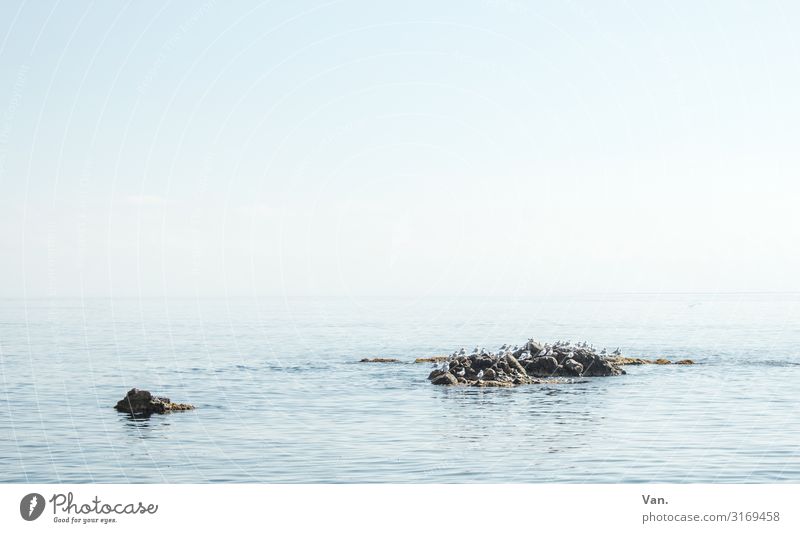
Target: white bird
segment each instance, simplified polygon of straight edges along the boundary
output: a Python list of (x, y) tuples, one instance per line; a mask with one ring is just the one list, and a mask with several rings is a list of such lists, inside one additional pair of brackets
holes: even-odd
[(456, 375), (460, 377), (463, 377), (465, 374), (465, 370), (466, 369), (462, 368), (460, 370), (456, 372)]
[(484, 373), (483, 369), (482, 371), (481, 369), (477, 375), (477, 379), (480, 380), (483, 378)]
[(448, 372), (449, 370), (449, 362), (445, 361), (442, 365), (441, 370), (445, 372)]

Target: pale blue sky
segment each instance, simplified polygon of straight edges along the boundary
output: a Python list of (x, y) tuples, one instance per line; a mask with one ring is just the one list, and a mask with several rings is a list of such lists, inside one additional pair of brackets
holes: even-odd
[(486, 0), (439, 2), (309, 1), (275, 2), (3, 2), (0, 6), (0, 246), (0, 296), (411, 295), (522, 295), (553, 291), (800, 291), (800, 213), (800, 115), (799, 4), (790, 2), (631, 2)]

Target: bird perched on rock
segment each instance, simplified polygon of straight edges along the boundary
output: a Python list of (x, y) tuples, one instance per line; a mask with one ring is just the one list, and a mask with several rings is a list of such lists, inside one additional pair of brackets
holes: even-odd
[(484, 371), (482, 370), (481, 369), (477, 375), (477, 379), (480, 380), (482, 379), (484, 375)]

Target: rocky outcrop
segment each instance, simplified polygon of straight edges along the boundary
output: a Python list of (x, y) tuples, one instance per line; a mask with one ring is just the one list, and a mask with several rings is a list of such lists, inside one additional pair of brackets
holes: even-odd
[(364, 358), (359, 361), (362, 363), (399, 363), (403, 361), (397, 359), (391, 358)]
[(436, 385), (454, 385), (458, 384), (458, 380), (452, 373), (448, 372), (441, 371), (439, 372), (431, 378), (432, 383)]
[(414, 363), (434, 363), (446, 361), (448, 358), (448, 356), (432, 356), (434, 357), (429, 357), (419, 358), (415, 359)]
[(648, 359), (615, 356), (608, 359), (611, 363), (618, 366), (631, 365), (643, 365), (647, 364), (664, 365), (672, 364), (683, 365), (690, 365), (695, 364), (693, 360), (689, 359), (680, 360), (674, 362), (664, 358), (659, 358), (654, 360)]
[(428, 377), (433, 384), (446, 385), (454, 385), (458, 384), (485, 387), (512, 386), (525, 384), (551, 382), (566, 378), (614, 376), (625, 374), (617, 360), (622, 357), (617, 349), (614, 358), (607, 356), (605, 350), (599, 352), (592, 346), (585, 343), (573, 345), (569, 342), (557, 342), (553, 344), (543, 344), (531, 339), (523, 345), (512, 347), (505, 345), (496, 353), (476, 348), (469, 354), (463, 349), (443, 358), (442, 366), (432, 371)]
[(141, 415), (162, 414), (174, 411), (184, 411), (196, 408), (192, 405), (188, 404), (171, 402), (170, 398), (152, 395), (149, 391), (133, 388), (127, 392), (126, 396), (115, 405), (115, 409), (119, 411), (134, 415)]

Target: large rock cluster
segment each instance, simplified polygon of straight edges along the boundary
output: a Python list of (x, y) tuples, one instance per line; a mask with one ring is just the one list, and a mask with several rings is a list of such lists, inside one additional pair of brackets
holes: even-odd
[[(552, 378), (566, 378), (604, 376), (613, 376), (626, 373), (603, 351), (599, 352), (592, 346), (585, 343), (575, 344), (568, 342), (557, 342), (553, 344), (543, 344), (531, 339), (522, 346), (513, 346), (503, 345), (496, 353), (476, 348), (469, 355), (463, 348), (446, 357), (440, 366), (432, 371), (427, 378), (435, 385), (455, 385), (460, 384), (485, 387), (498, 386), (510, 386), (533, 383), (541, 383)], [(620, 356), (618, 349), (613, 355)]]
[(182, 411), (194, 409), (194, 405), (171, 402), (170, 398), (152, 395), (149, 391), (133, 388), (127, 392), (126, 396), (115, 405), (116, 410), (133, 415), (142, 415), (161, 414), (174, 411)]

